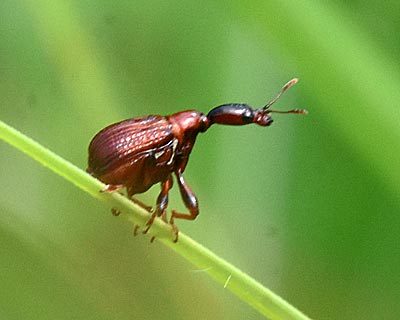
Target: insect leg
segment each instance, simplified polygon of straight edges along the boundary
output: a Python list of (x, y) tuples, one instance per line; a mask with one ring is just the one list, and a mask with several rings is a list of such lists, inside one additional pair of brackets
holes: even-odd
[[(107, 184), (105, 188), (99, 191), (102, 193), (110, 193), (118, 191), (125, 187), (123, 186), (125, 185), (117, 185)], [(116, 208), (112, 208), (111, 211), (112, 215), (117, 216), (119, 216), (121, 212), (117, 209)]]
[[(134, 195), (134, 193), (133, 189), (130, 187), (127, 188), (128, 199), (129, 197), (132, 201), (133, 202), (145, 210), (150, 213), (152, 213), (153, 209), (152, 207), (147, 205), (141, 201), (132, 196)], [(134, 236), (137, 236), (138, 233), (140, 228), (140, 225), (136, 224), (134, 224), (133, 232)]]
[(147, 205), (141, 201), (133, 197), (130, 197), (130, 198), (132, 201), (133, 202), (142, 208), (150, 213), (151, 213), (153, 209), (152, 207)]
[(136, 193), (134, 188), (131, 186), (129, 187), (127, 187), (127, 192), (128, 198), (132, 200), (132, 202), (133, 202), (142, 208), (150, 213), (151, 213), (153, 209), (152, 207), (147, 205), (141, 201), (133, 197)]
[[(145, 204), (141, 201), (131, 196), (130, 197), (130, 198), (132, 201), (133, 202), (145, 210), (150, 213), (152, 213), (153, 209), (152, 207)], [(134, 236), (137, 236), (140, 228), (140, 225), (136, 224), (134, 226), (133, 232)]]
[(147, 233), (154, 221), (155, 217), (160, 217), (160, 215), (165, 222), (166, 222), (166, 209), (168, 205), (168, 195), (169, 191), (172, 187), (173, 183), (172, 177), (170, 174), (167, 179), (161, 184), (161, 191), (157, 199), (156, 209), (152, 214), (152, 215), (146, 224), (146, 228), (143, 232), (144, 234)]
[(99, 191), (102, 193), (111, 193), (117, 191), (118, 191), (126, 186), (122, 185), (119, 185), (107, 184), (105, 188)]
[(177, 227), (174, 222), (174, 218), (181, 219), (190, 220), (194, 220), (198, 216), (199, 212), (198, 201), (195, 195), (184, 179), (182, 172), (176, 171), (175, 173), (177, 178), (177, 182), (179, 186), (180, 190), (181, 196), (186, 207), (189, 211), (189, 213), (180, 213), (173, 210), (171, 215), (170, 222), (173, 228), (175, 236), (174, 242), (177, 242), (178, 238), (178, 233), (179, 231)]

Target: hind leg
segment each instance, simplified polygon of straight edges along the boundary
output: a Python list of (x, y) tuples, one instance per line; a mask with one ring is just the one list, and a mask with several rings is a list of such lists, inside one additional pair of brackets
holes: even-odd
[[(119, 185), (107, 184), (105, 188), (99, 191), (102, 193), (111, 193), (116, 192), (124, 188), (126, 186), (122, 185)], [(112, 215), (117, 216), (119, 216), (121, 212), (117, 209), (115, 208), (111, 208), (111, 211)]]

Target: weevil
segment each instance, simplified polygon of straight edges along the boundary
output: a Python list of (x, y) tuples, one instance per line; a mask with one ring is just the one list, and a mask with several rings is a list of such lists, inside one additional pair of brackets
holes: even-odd
[[(168, 204), (168, 194), (173, 185), (173, 175), (175, 175), (183, 202), (189, 213), (183, 213), (173, 210), (169, 219), (174, 235), (174, 242), (178, 241), (178, 229), (175, 223), (175, 219), (195, 220), (199, 213), (198, 199), (187, 183), (183, 175), (198, 134), (205, 132), (214, 124), (241, 126), (254, 123), (260, 126), (269, 126), (273, 123), (270, 113), (283, 113), (306, 114), (306, 109), (294, 109), (286, 111), (271, 110), (270, 108), (280, 97), (284, 92), (298, 82), (296, 78), (286, 83), (277, 95), (263, 107), (255, 109), (246, 104), (238, 103), (223, 104), (214, 108), (206, 114), (195, 110), (186, 110), (166, 116), (155, 115), (133, 118), (109, 125), (96, 134), (90, 143), (89, 147), (88, 172), (107, 185), (106, 191), (110, 192), (121, 189), (126, 188), (128, 197), (151, 213), (143, 233), (147, 233), (156, 217), (161, 217), (167, 223), (166, 211)], [(161, 191), (158, 196), (154, 210), (133, 197), (144, 192), (157, 183), (161, 183)]]

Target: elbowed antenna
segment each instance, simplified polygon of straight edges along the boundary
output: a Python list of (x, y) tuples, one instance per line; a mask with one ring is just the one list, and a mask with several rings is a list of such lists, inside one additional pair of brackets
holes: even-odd
[(303, 114), (307, 114), (308, 112), (307, 110), (303, 109), (295, 109), (284, 111), (274, 110), (268, 109), (277, 101), (278, 101), (282, 94), (284, 93), (298, 82), (298, 78), (293, 78), (293, 79), (286, 83), (275, 97), (265, 105), (262, 109), (266, 111), (268, 113), (288, 113)]

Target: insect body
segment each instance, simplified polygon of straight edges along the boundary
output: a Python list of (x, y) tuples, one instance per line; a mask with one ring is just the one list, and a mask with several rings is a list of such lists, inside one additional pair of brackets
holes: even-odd
[[(182, 213), (172, 210), (169, 222), (173, 228), (175, 236), (174, 241), (177, 241), (178, 233), (174, 220), (179, 219), (194, 220), (199, 213), (198, 200), (193, 192), (186, 182), (183, 175), (191, 152), (198, 134), (206, 131), (212, 124), (237, 125), (244, 125), (253, 123), (263, 126), (268, 126), (272, 123), (271, 112), (305, 114), (306, 110), (296, 109), (285, 111), (270, 110), (270, 106), (277, 101), (280, 95), (296, 83), (298, 79), (293, 79), (286, 84), (275, 98), (262, 108), (255, 109), (245, 104), (225, 104), (212, 109), (207, 115), (194, 110), (183, 111), (167, 116), (156, 115), (129, 119), (111, 125), (98, 132), (89, 145), (88, 172), (109, 186), (106, 191), (110, 191), (125, 187), (127, 189), (128, 197), (148, 210), (152, 213), (144, 233), (148, 231), (157, 215), (167, 222), (166, 211), (168, 204), (168, 194), (173, 184), (173, 175), (175, 175), (183, 201), (190, 213)], [(151, 210), (132, 196), (147, 191), (151, 186), (161, 182), (161, 191), (157, 199), (155, 210)]]

